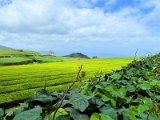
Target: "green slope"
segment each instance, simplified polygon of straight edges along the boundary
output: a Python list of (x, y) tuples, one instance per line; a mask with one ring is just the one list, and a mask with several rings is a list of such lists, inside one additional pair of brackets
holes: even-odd
[(6, 55), (10, 56), (8, 55), (13, 56), (26, 56), (29, 55), (27, 56), (32, 55), (40, 55), (40, 53), (31, 51), (19, 50), (12, 49), (8, 48), (0, 48), (0, 56), (8, 56)]
[(68, 60), (76, 60), (76, 58), (67, 57), (55, 56), (47, 55), (49, 56), (45, 55), (41, 55), (40, 53), (32, 51), (20, 50), (13, 49), (7, 48), (0, 48), (0, 65), (16, 65), (20, 64), (18, 65), (33, 63), (39, 63), (54, 62), (60, 62)]
[(81, 53), (73, 53), (69, 55), (64, 56), (67, 57), (76, 58), (89, 59), (89, 57), (88, 56)]
[(0, 45), (0, 48), (8, 48), (8, 47)]

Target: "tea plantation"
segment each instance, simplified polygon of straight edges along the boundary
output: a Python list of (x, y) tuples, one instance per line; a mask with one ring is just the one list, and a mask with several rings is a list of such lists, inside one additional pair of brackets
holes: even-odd
[(86, 75), (84, 79), (84, 81), (91, 77), (96, 73), (100, 73), (102, 72), (107, 73), (111, 71), (112, 70), (120, 69), (121, 67), (126, 65), (132, 61), (132, 59), (130, 58), (109, 58), (107, 59), (98, 59), (78, 60), (72, 61), (58, 62), (39, 64), (22, 65), (6, 66), (0, 66), (0, 104), (5, 103), (6, 103), (27, 98), (31, 96), (37, 91), (41, 89), (45, 88), (50, 91), (61, 91), (65, 89), (74, 79), (77, 73), (79, 65), (83, 65), (83, 71), (84, 71)]

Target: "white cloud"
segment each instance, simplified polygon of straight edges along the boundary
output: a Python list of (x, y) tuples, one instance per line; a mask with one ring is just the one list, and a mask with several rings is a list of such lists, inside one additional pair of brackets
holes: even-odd
[[(91, 53), (94, 47), (98, 52), (100, 46), (105, 48), (100, 50), (107, 50), (103, 44), (114, 43), (110, 46), (121, 44), (119, 50), (126, 46), (131, 46), (132, 50), (138, 48), (133, 48), (140, 45), (138, 44), (143, 44), (147, 45), (149, 51), (150, 46), (148, 45), (154, 43), (160, 44), (159, 39), (160, 35), (155, 33), (154, 25), (149, 23), (150, 21), (154, 21), (154, 23), (158, 24), (156, 19), (157, 17), (159, 21), (160, 16), (158, 13), (160, 4), (156, 2), (149, 5), (156, 7), (151, 13), (143, 14), (141, 13), (139, 8), (127, 7), (115, 12), (106, 12), (100, 8), (91, 8), (91, 3), (95, 4), (98, 0), (44, 0), (13, 0), (13, 3), (9, 5), (0, 8), (0, 44), (2, 44), (17, 47), (19, 48), (24, 47), (27, 49), (37, 49), (42, 50), (42, 46), (49, 49), (53, 48), (54, 49), (61, 53), (65, 53), (61, 46), (65, 49), (70, 48), (71, 50), (75, 50), (75, 47), (82, 46), (76, 49), (80, 51), (84, 49), (90, 53)], [(146, 6), (151, 7), (142, 1), (139, 7), (142, 8)], [(107, 4), (114, 4), (117, 2), (114, 0), (106, 1)], [(147, 43), (144, 43), (146, 39)]]

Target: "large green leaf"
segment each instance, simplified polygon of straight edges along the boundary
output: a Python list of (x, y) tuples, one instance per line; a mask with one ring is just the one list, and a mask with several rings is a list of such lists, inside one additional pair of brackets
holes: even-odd
[(144, 112), (149, 110), (149, 107), (145, 105), (139, 105), (137, 109), (138, 113), (144, 113)]
[(155, 114), (157, 113), (151, 113), (149, 117), (149, 120), (160, 120), (160, 113)]
[[(111, 85), (105, 88), (104, 90), (106, 91), (106, 94), (105, 95), (109, 96), (112, 95), (113, 97), (120, 97), (120, 98), (125, 98), (126, 95), (127, 89), (125, 86), (123, 86), (122, 87), (118, 89), (118, 88), (116, 88), (113, 85)], [(107, 95), (108, 92), (109, 94)], [(110, 95), (109, 95), (110, 94)]]
[(129, 84), (127, 87), (127, 90), (130, 92), (134, 92), (136, 89), (134, 85)]
[(65, 110), (69, 112), (71, 117), (75, 120), (89, 120), (89, 116), (84, 114), (80, 114), (79, 112), (72, 108), (65, 108), (67, 109)]
[(153, 103), (151, 99), (146, 97), (140, 100), (144, 103), (142, 104), (140, 104), (137, 109), (138, 113), (143, 113), (149, 110), (153, 107)]
[(99, 94), (101, 98), (104, 102), (107, 102), (111, 100), (112, 99), (103, 94)]
[(160, 120), (160, 114), (152, 113), (148, 115), (143, 113), (144, 114), (140, 114), (141, 120), (147, 120), (147, 116), (148, 118), (148, 120)]
[(100, 115), (97, 113), (93, 113), (90, 118), (90, 120), (100, 120)]
[(112, 106), (116, 106), (116, 102), (113, 97), (109, 94), (105, 94), (97, 93), (97, 95), (101, 98), (103, 102), (111, 102)]
[(144, 82), (140, 84), (139, 83), (138, 87), (143, 90), (150, 90), (151, 88), (151, 86), (149, 82)]
[(96, 97), (92, 99), (98, 107), (99, 108), (105, 104), (105, 102), (103, 102), (101, 98)]
[(27, 101), (30, 102), (39, 101), (43, 103), (52, 103), (53, 100), (57, 100), (57, 98), (55, 97), (53, 97), (49, 95), (44, 94), (41, 94), (33, 96), (31, 100)]
[(131, 108), (123, 108), (118, 111), (122, 114), (123, 114), (124, 118), (129, 118), (126, 120), (130, 119), (128, 120), (137, 120), (136, 116), (137, 114), (137, 108), (135, 106), (131, 106)]
[(156, 95), (156, 97), (155, 95), (156, 99), (160, 100), (160, 95)]
[[(51, 103), (56, 100), (57, 100), (58, 93), (57, 95), (55, 91), (55, 93), (50, 93), (47, 91), (43, 89), (41, 90), (35, 94), (32, 98), (27, 101), (28, 102), (37, 102), (38, 101), (42, 103)], [(55, 95), (57, 96), (54, 96)]]
[(86, 84), (85, 84), (81, 92), (82, 94), (87, 95), (92, 92), (91, 91), (90, 89), (91, 87), (88, 83)]
[(63, 115), (68, 115), (68, 114), (64, 108), (59, 108), (58, 111), (59, 112)]
[(67, 116), (63, 115), (59, 116), (55, 119), (58, 120), (71, 120), (71, 118)]
[(104, 89), (103, 90), (104, 94), (109, 97), (111, 97), (118, 96), (117, 92), (113, 86), (114, 85), (110, 85), (108, 86)]
[(116, 107), (116, 101), (113, 99), (111, 99), (111, 105), (115, 107)]
[(109, 77), (113, 80), (119, 80), (121, 77), (121, 75), (117, 73), (114, 74)]
[(153, 107), (153, 103), (151, 99), (152, 98), (148, 98), (146, 97), (142, 99), (142, 100), (145, 106), (146, 105), (150, 107), (150, 108)]
[(74, 108), (80, 110), (82, 113), (85, 109), (86, 111), (86, 108), (89, 106), (88, 97), (80, 93), (79, 94), (75, 94), (70, 96), (69, 100), (70, 104), (72, 104)]
[(126, 96), (127, 90), (127, 88), (122, 86), (121, 88), (117, 90), (118, 96), (118, 97), (123, 98), (127, 97)]
[[(57, 111), (55, 116), (56, 120), (58, 120), (56, 119), (60, 116), (68, 116), (69, 115), (65, 109), (63, 108), (59, 108), (58, 111)], [(52, 120), (54, 115), (55, 111), (53, 112), (49, 115), (48, 114), (45, 118), (45, 120)]]
[(114, 108), (109, 105), (107, 106), (105, 106), (100, 109), (101, 113), (106, 114), (104, 115), (109, 115), (112, 119), (117, 120), (117, 112)]
[[(109, 116), (111, 116), (101, 113), (99, 114), (99, 113), (94, 113), (91, 115), (90, 120), (114, 120), (112, 117)], [(115, 119), (115, 120), (117, 120)]]
[(53, 120), (53, 119), (52, 115), (46, 115), (44, 119), (45, 120)]
[(113, 119), (108, 115), (104, 114), (100, 114), (101, 117), (100, 120), (115, 120)]
[(22, 112), (16, 115), (13, 120), (42, 120), (42, 118), (40, 114), (42, 113), (42, 108), (38, 106), (39, 107), (36, 107), (32, 109)]
[(6, 116), (5, 117), (6, 119), (13, 118), (15, 115), (24, 111), (27, 109), (28, 109), (29, 106), (28, 103), (20, 103), (20, 106), (17, 107), (8, 111), (7, 112)]
[(103, 87), (102, 86), (98, 84), (99, 85), (94, 86), (98, 89), (103, 89)]
[[(69, 116), (65, 115), (58, 115), (60, 116), (56, 117), (56, 120), (71, 120)], [(48, 115), (43, 119), (46, 120), (53, 120), (53, 115)]]
[[(63, 107), (71, 102), (68, 100), (64, 100), (61, 106), (62, 107)], [(57, 106), (61, 104), (60, 101), (57, 105)]]
[(0, 118), (3, 117), (4, 113), (4, 110), (0, 108)]

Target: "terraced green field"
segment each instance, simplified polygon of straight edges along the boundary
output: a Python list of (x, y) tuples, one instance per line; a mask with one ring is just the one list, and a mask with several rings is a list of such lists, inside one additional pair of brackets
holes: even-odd
[(0, 58), (0, 66), (2, 65), (6, 66), (4, 65), (20, 65), (32, 63), (36, 62), (39, 63), (43, 63), (56, 62), (60, 62), (74, 60), (78, 60), (78, 58), (60, 57), (62, 56), (41, 56), (29, 57), (21, 56), (23, 57), (18, 57), (4, 58)]
[(60, 62), (74, 60), (83, 59), (85, 58), (79, 58), (67, 57), (59, 56), (45, 55), (41, 55), (40, 53), (32, 51), (18, 50), (14, 49), (0, 48), (0, 66), (11, 65), (22, 65), (26, 64), (39, 63), (43, 63), (56, 62)]
[(13, 64), (11, 63), (15, 64), (18, 63), (16, 64), (21, 63), (25, 63), (26, 62), (27, 63), (32, 62), (32, 58), (26, 57), (13, 57), (11, 58), (0, 58), (0, 65)]
[(39, 53), (37, 52), (30, 51), (18, 50), (12, 49), (0, 48), (0, 56), (7, 55), (13, 55), (17, 56), (30, 55), (39, 55)]
[(77, 73), (79, 65), (83, 65), (83, 69), (86, 73), (84, 80), (87, 80), (87, 78), (92, 77), (95, 73), (99, 72), (103, 72), (105, 73), (109, 72), (113, 70), (120, 69), (121, 67), (126, 65), (132, 61), (132, 59), (130, 58), (107, 58), (105, 59), (98, 59), (78, 60), (72, 61), (58, 62), (39, 64), (22, 65), (16, 66), (0, 66), (0, 104), (23, 99), (27, 98), (33, 95), (36, 91), (46, 87), (47, 90), (52, 91), (61, 91), (65, 89), (74, 79)]

